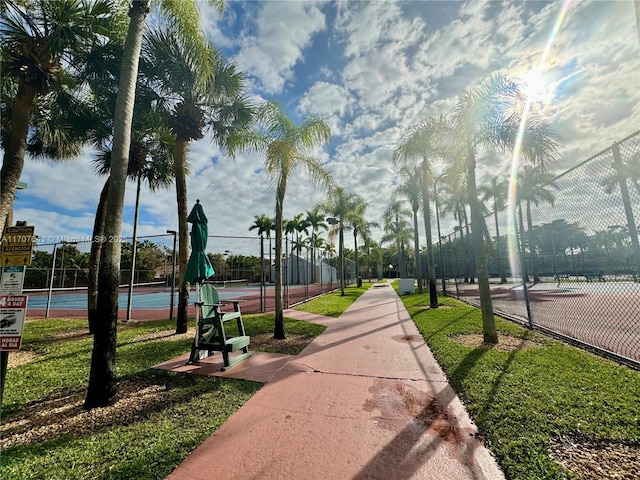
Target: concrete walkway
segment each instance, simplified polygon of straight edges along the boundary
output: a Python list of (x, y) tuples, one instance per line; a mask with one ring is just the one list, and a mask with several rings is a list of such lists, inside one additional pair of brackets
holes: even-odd
[[(490, 453), (477, 438), (477, 431), (395, 292), (388, 284), (372, 287), (336, 320), (323, 317), (318, 320), (329, 328), (281, 369), (247, 402), (166, 478), (173, 480), (229, 479), (326, 480), (365, 479), (396, 480), (413, 479), (448, 480), (478, 479), (497, 480), (505, 478)], [(303, 316), (307, 320), (314, 320), (309, 314), (288, 312), (287, 316)]]

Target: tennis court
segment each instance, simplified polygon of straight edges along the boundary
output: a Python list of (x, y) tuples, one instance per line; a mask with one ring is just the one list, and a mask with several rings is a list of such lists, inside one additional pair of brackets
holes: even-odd
[[(165, 319), (170, 317), (171, 287), (157, 286), (134, 288), (131, 318), (135, 320), (146, 320)], [(259, 285), (242, 285), (233, 284), (216, 286), (221, 301), (234, 299), (243, 300), (241, 307), (243, 313), (271, 312), (275, 310), (275, 294), (273, 285), (265, 286), (263, 291)], [(87, 318), (87, 289), (54, 290), (50, 296), (49, 317), (70, 318)], [(335, 289), (337, 284), (323, 283), (306, 285), (291, 285), (283, 290), (283, 303), (285, 308), (294, 304)], [(29, 295), (27, 317), (34, 318), (41, 318), (46, 316), (49, 294), (47, 290), (28, 291), (24, 293)], [(128, 288), (121, 288), (118, 300), (119, 320), (127, 319)], [(194, 287), (189, 294), (188, 317), (195, 316), (196, 291)], [(177, 288), (174, 294), (174, 316), (177, 311), (178, 295)]]
[[(51, 310), (61, 309), (68, 310), (85, 310), (88, 308), (87, 303), (87, 292), (85, 288), (83, 291), (75, 292), (56, 292), (51, 295), (50, 306)], [(151, 292), (135, 293), (132, 297), (132, 309), (166, 309), (170, 307), (171, 299), (171, 290), (164, 292)], [(219, 289), (219, 295), (221, 300), (255, 295), (256, 288), (259, 294), (259, 287), (247, 287), (243, 289), (234, 288), (233, 291), (229, 290)], [(47, 305), (48, 295), (44, 293), (38, 293), (29, 295), (28, 309), (46, 309)], [(118, 308), (123, 309), (127, 308), (128, 295), (126, 291), (120, 291), (118, 299)], [(190, 291), (189, 303), (194, 303), (197, 298), (195, 290)], [(174, 294), (174, 302), (177, 306), (178, 299), (177, 290)]]
[[(608, 281), (604, 282), (564, 282), (542, 283), (530, 286), (528, 292), (531, 310), (534, 324), (592, 346), (639, 363), (640, 360), (640, 283), (631, 282)], [(492, 302), (495, 310), (520, 318), (523, 323), (527, 323), (527, 314), (522, 285), (505, 285), (491, 285)], [(466, 285), (458, 285), (458, 296), (479, 305), (479, 294), (477, 285)], [(450, 294), (456, 296), (455, 287), (451, 286)]]

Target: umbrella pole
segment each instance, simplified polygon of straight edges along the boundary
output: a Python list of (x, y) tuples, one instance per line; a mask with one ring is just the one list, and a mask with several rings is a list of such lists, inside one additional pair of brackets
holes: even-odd
[[(197, 305), (196, 310), (196, 323), (195, 342), (197, 349), (199, 346), (199, 340), (200, 336), (199, 327), (199, 321), (201, 313), (202, 306), (201, 305)], [(200, 284), (196, 282), (196, 293), (197, 303), (201, 302), (200, 294)], [(199, 356), (199, 352), (198, 350), (198, 354)]]

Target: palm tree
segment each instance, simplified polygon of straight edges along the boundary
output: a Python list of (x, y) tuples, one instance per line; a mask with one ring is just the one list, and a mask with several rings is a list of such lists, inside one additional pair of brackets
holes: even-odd
[[(557, 147), (548, 125), (541, 121), (533, 110), (528, 111), (528, 105), (519, 85), (512, 80), (498, 76), (493, 76), (464, 91), (451, 113), (450, 119), (455, 143), (463, 154), (462, 158), (467, 175), (468, 200), (471, 207), (472, 240), (479, 286), (483, 324), (483, 338), (486, 343), (497, 343), (498, 339), (494, 319), (487, 267), (484, 237), (486, 227), (476, 184), (476, 156), (479, 147), (494, 148), (500, 151), (509, 151), (515, 147), (517, 137), (525, 140), (519, 145), (521, 154), (533, 164), (544, 164), (556, 156)], [(522, 136), (517, 135), (523, 123)]]
[(353, 207), (353, 194), (348, 192), (342, 186), (335, 186), (329, 193), (325, 207), (328, 214), (331, 215), (327, 220), (332, 227), (329, 232), (329, 240), (332, 241), (338, 235), (338, 246), (339, 268), (341, 296), (344, 296), (345, 282), (344, 255), (344, 228), (350, 228), (347, 222), (347, 218)]
[(467, 212), (468, 196), (467, 189), (466, 176), (465, 172), (457, 169), (459, 166), (454, 164), (445, 175), (443, 184), (444, 186), (443, 190), (445, 194), (442, 211), (444, 215), (451, 213), (458, 222), (461, 248), (463, 258), (464, 272), (464, 282), (474, 283), (474, 260), (471, 245), (471, 234)]
[(331, 176), (322, 166), (318, 159), (308, 154), (305, 150), (325, 144), (330, 140), (330, 128), (320, 117), (310, 116), (305, 118), (301, 125), (297, 125), (288, 118), (281, 106), (273, 102), (267, 102), (260, 111), (260, 117), (263, 122), (262, 128), (255, 132), (252, 145), (257, 149), (265, 152), (265, 170), (269, 179), (276, 185), (275, 224), (276, 249), (275, 278), (275, 314), (274, 339), (285, 339), (282, 300), (282, 276), (281, 271), (283, 215), (283, 208), (287, 184), (290, 177), (297, 168), (303, 168), (315, 184), (328, 186), (332, 184)]
[[(139, 61), (146, 18), (150, 10), (151, 0), (133, 0), (129, 13), (130, 18), (121, 63), (114, 118), (112, 159), (104, 219), (104, 236), (108, 239), (120, 239), (131, 137), (131, 131)], [(100, 258), (99, 277), (99, 291), (97, 305), (98, 316), (95, 328), (89, 383), (84, 405), (88, 409), (112, 403), (116, 393), (115, 358), (121, 247), (120, 241), (105, 242)], [(169, 25), (175, 25), (176, 35), (194, 48), (190, 50), (203, 52), (200, 64), (207, 72), (208, 50), (204, 47), (205, 39), (200, 25), (198, 9), (195, 0), (177, 2), (170, 0), (159, 0), (160, 9), (167, 13), (165, 20)]]
[[(398, 262), (404, 262), (404, 245), (412, 241), (413, 239), (413, 232), (411, 228), (410, 223), (403, 219), (393, 220), (388, 218), (384, 226), (385, 235), (381, 239), (381, 243), (390, 243), (395, 244), (397, 251), (397, 256)], [(406, 276), (406, 267), (399, 263), (398, 267), (400, 272), (400, 276)]]
[[(545, 202), (554, 205), (555, 197), (547, 187), (558, 188), (553, 182), (554, 175), (542, 171), (540, 167), (533, 167), (529, 165), (525, 165), (522, 169), (521, 173), (519, 177), (517, 199), (519, 206), (522, 201), (526, 201), (526, 210), (529, 252), (531, 257), (531, 265), (535, 284), (540, 282), (538, 270), (538, 265), (535, 238), (531, 213), (531, 204), (538, 206), (540, 202)], [(519, 207), (521, 212), (521, 205)]]
[(357, 244), (358, 234), (361, 233), (370, 227), (364, 216), (365, 211), (368, 205), (364, 198), (358, 194), (354, 193), (351, 198), (351, 204), (350, 209), (346, 217), (346, 221), (353, 233), (354, 239), (354, 248), (355, 270), (356, 282), (357, 286), (361, 286), (358, 259), (358, 251)]
[(173, 155), (174, 159), (178, 213), (178, 231), (179, 245), (178, 262), (180, 269), (179, 297), (176, 333), (184, 333), (187, 329), (188, 286), (184, 276), (189, 255), (187, 190), (186, 183), (187, 150), (190, 142), (203, 138), (207, 129), (212, 131), (212, 140), (232, 155), (243, 146), (243, 133), (251, 126), (253, 119), (252, 107), (242, 97), (245, 86), (244, 75), (236, 70), (235, 65), (224, 60), (216, 51), (209, 47), (208, 65), (212, 67), (210, 71), (203, 71), (203, 65), (199, 62), (201, 52), (188, 50), (189, 45), (178, 41), (177, 35), (170, 30), (154, 30), (146, 33), (142, 60), (150, 72), (150, 84), (156, 84), (156, 89), (166, 101), (165, 106), (170, 113), (169, 125), (176, 138)]
[(383, 242), (395, 242), (397, 248), (398, 260), (398, 265), (400, 276), (406, 276), (406, 267), (403, 253), (404, 249), (404, 243), (412, 238), (412, 234), (407, 237), (410, 228), (409, 223), (403, 218), (410, 216), (411, 212), (403, 206), (403, 202), (394, 199), (387, 207), (383, 213), (384, 227), (385, 235), (382, 240)]
[[(316, 238), (318, 229), (322, 228), (327, 231), (328, 226), (325, 220), (325, 212), (322, 204), (318, 204), (313, 207), (313, 209), (307, 212), (306, 220), (310, 228), (311, 226), (311, 237), (312, 239)], [(316, 242), (312, 240), (311, 247), (312, 268), (311, 279), (311, 283), (315, 283), (315, 254)]]
[(24, 6), (21, 2), (3, 1), (1, 25), (2, 31), (2, 71), (7, 80), (3, 80), (3, 118), (9, 119), (8, 123), (3, 121), (2, 134), (3, 161), (0, 173), (0, 233), (12, 214), (12, 207), (16, 190), (24, 164), (24, 158), (27, 153), (58, 159), (70, 158), (79, 155), (83, 138), (78, 137), (81, 133), (72, 122), (73, 111), (80, 107), (78, 70), (86, 60), (86, 55), (93, 45), (111, 33), (111, 25), (117, 12), (108, 0), (96, 0), (91, 2), (35, 0)]
[(369, 273), (369, 281), (371, 278), (371, 260), (373, 257), (376, 267), (376, 278), (380, 278), (382, 274), (382, 248), (376, 241), (369, 237), (365, 238), (365, 248), (367, 252)]
[[(430, 188), (434, 181), (433, 174), (433, 162), (438, 161), (442, 162), (447, 154), (441, 147), (439, 140), (442, 132), (446, 130), (446, 120), (443, 116), (427, 119), (410, 128), (403, 133), (400, 143), (393, 152), (393, 161), (396, 166), (406, 166), (412, 168), (417, 167), (421, 171), (419, 176), (423, 215), (427, 246), (427, 266), (429, 282), (430, 308), (437, 308), (438, 304), (432, 237), (431, 221)], [(416, 257), (420, 251), (416, 250)]]
[(358, 258), (357, 249), (357, 236), (359, 235), (362, 240), (363, 240), (365, 249), (370, 245), (372, 232), (372, 228), (380, 228), (380, 225), (376, 222), (371, 221), (367, 221), (363, 215), (352, 220), (352, 226), (354, 234), (354, 242), (356, 246), (356, 258)]
[(418, 211), (420, 207), (421, 199), (420, 170), (417, 166), (412, 169), (403, 166), (400, 171), (400, 175), (405, 181), (397, 186), (393, 193), (392, 198), (405, 198), (409, 203), (413, 213), (413, 221), (414, 237), (415, 263), (414, 268), (418, 285), (418, 293), (422, 295), (423, 291), (421, 269), (419, 240), (418, 229)]
[[(127, 177), (137, 181), (134, 229), (134, 238), (137, 233), (137, 217), (139, 210), (139, 197), (142, 181), (146, 179), (152, 192), (158, 188), (168, 188), (173, 182), (173, 164), (171, 154), (175, 138), (168, 129), (163, 113), (155, 106), (158, 102), (158, 97), (153, 90), (139, 84), (135, 102), (136, 114), (133, 119), (133, 138), (130, 149)], [(113, 120), (115, 102), (117, 94), (114, 82), (118, 75), (123, 47), (116, 42), (108, 42), (93, 48), (89, 55), (90, 60), (82, 73), (93, 93), (95, 107), (85, 121), (93, 126), (88, 136), (100, 153), (95, 161), (97, 173), (101, 175), (110, 173)], [(104, 216), (109, 182), (107, 178), (100, 196), (94, 221), (89, 266), (88, 291), (88, 316), (90, 333), (94, 331), (93, 326), (97, 312), (98, 278), (100, 257), (103, 243), (100, 239), (104, 236)], [(138, 248), (134, 239), (133, 248)]]
[[(269, 241), (269, 270), (271, 266), (271, 232), (273, 228), (274, 220), (270, 217), (265, 214), (261, 214), (260, 216), (254, 216), (254, 223), (249, 229), (249, 231), (256, 229), (259, 231), (257, 232), (261, 239), (261, 250), (262, 248), (262, 242), (263, 236), (265, 233)], [(261, 254), (261, 262), (264, 263), (263, 252)]]
[(627, 179), (630, 180), (640, 195), (640, 152), (633, 155), (627, 164), (622, 162), (619, 146), (615, 143), (612, 148), (612, 152), (614, 159), (612, 166), (614, 173), (603, 180), (602, 184), (607, 194), (612, 194), (619, 186), (626, 218), (635, 260), (636, 274), (633, 276), (640, 281), (640, 243), (638, 239), (638, 233), (634, 217), (629, 193), (627, 185)]
[(304, 233), (308, 234), (307, 230), (309, 225), (303, 213), (297, 213), (291, 221), (293, 225), (292, 226), (296, 234), (295, 247), (291, 250), (296, 252), (296, 283), (300, 285), (300, 267), (299, 263), (301, 251), (302, 251), (303, 245), (300, 240), (300, 234), (304, 232)]
[(501, 256), (501, 241), (498, 217), (498, 212), (504, 208), (507, 194), (507, 182), (499, 180), (495, 175), (491, 180), (489, 185), (485, 185), (478, 188), (479, 191), (482, 195), (482, 201), (485, 202), (492, 198), (493, 204), (493, 209), (496, 232), (496, 256), (501, 283), (506, 283), (507, 279), (506, 279), (504, 267)]
[[(136, 201), (135, 205), (131, 278), (135, 269), (137, 221), (139, 209), (141, 186), (144, 179), (152, 192), (161, 188), (169, 188), (173, 183), (173, 160), (171, 154), (173, 139), (167, 130), (161, 125), (154, 130), (147, 131), (144, 136), (131, 142), (130, 157), (128, 167), (128, 178), (136, 181)], [(88, 301), (88, 313), (89, 329), (93, 334), (97, 313), (97, 298), (99, 290), (98, 277), (99, 265), (102, 249), (103, 241), (92, 241), (89, 260)], [(104, 185), (96, 210), (92, 239), (101, 239), (104, 234), (104, 213), (109, 184), (108, 178)], [(111, 152), (105, 148), (94, 161), (96, 173), (100, 175), (106, 175), (110, 172)], [(135, 133), (145, 132), (142, 128)]]

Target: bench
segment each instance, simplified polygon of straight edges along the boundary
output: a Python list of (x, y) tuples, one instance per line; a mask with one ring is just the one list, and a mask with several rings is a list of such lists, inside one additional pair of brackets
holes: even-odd
[[(201, 352), (206, 351), (208, 356), (217, 351), (222, 352), (223, 364), (222, 371), (247, 358), (251, 355), (248, 349), (250, 342), (250, 337), (246, 335), (239, 305), (244, 300), (229, 300), (233, 305), (233, 311), (221, 311), (227, 305), (220, 302), (217, 290), (211, 284), (202, 284), (200, 292), (200, 301), (196, 302), (197, 312), (196, 332), (189, 359), (188, 364), (192, 364), (201, 359)], [(232, 336), (228, 335), (228, 331), (232, 329), (225, 330), (225, 323), (235, 320), (238, 335)], [(238, 351), (242, 351), (242, 353), (231, 358), (229, 354)]]

